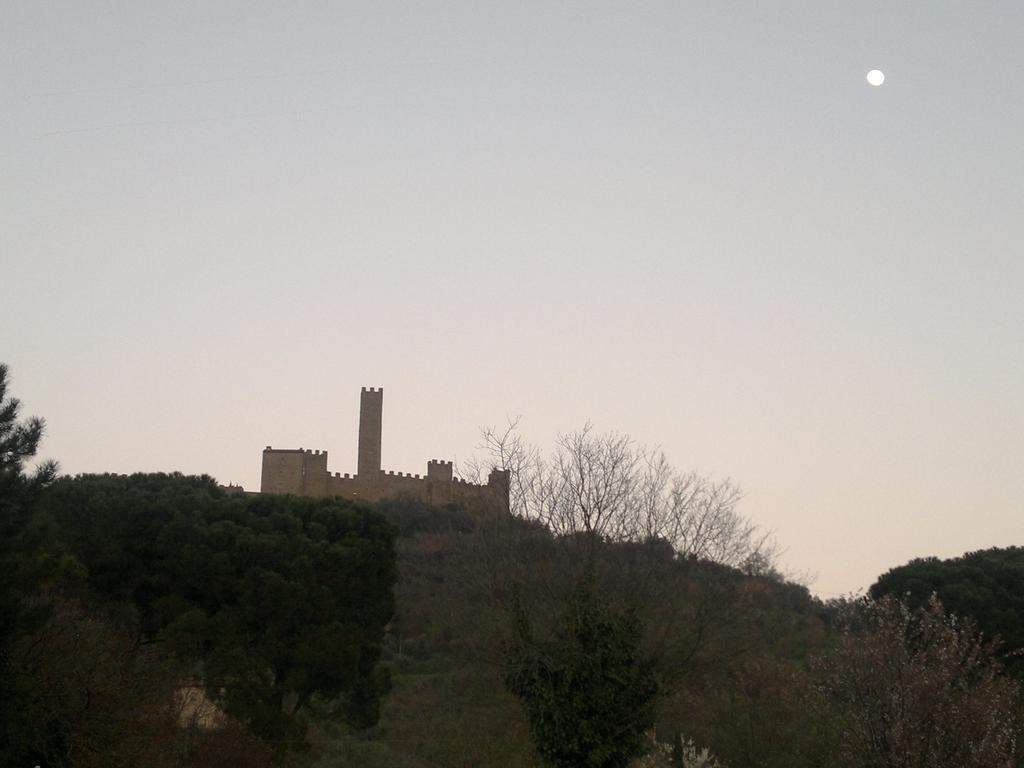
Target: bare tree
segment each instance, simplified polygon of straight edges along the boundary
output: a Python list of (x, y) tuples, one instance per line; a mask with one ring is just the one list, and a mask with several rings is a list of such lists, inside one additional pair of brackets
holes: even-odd
[(626, 540), (634, 537), (639, 497), (637, 491), (639, 476), (636, 468), (641, 458), (629, 436), (616, 433), (596, 434), (588, 423), (579, 431), (559, 436), (552, 457), (543, 467), (544, 471), (538, 483), (541, 492), (535, 500), (534, 514), (557, 535), (589, 534), (602, 538)]
[(914, 611), (891, 596), (876, 602), (866, 601), (855, 606), (835, 653), (822, 662), (823, 692), (834, 706), (843, 764), (873, 768), (913, 768), (917, 766), (969, 768), (1010, 768), (1014, 763), (1016, 741), (1022, 734), (1017, 708), (1019, 687), (1002, 674), (992, 644), (982, 642), (974, 624), (946, 614), (936, 596), (923, 608)]
[(736, 510), (743, 493), (731, 479), (714, 480), (694, 472), (681, 473), (674, 469), (661, 449), (638, 445), (629, 435), (616, 432), (597, 433), (589, 423), (575, 432), (559, 435), (549, 457), (522, 438), (517, 417), (504, 428), (482, 428), (481, 454), (464, 465), (465, 474), (477, 478), (492, 466), (510, 471), (510, 507), (513, 515), (542, 522), (557, 536), (587, 535), (608, 540), (637, 542), (659, 540), (668, 541), (680, 556), (709, 560), (765, 575), (772, 573), (779, 552), (769, 532), (764, 531)]
[(543, 462), (539, 448), (526, 442), (518, 431), (520, 416), (509, 420), (505, 428), (487, 427), (481, 429), (481, 442), (478, 448), (480, 453), (461, 463), (457, 469), (461, 476), (473, 482), (484, 483), (492, 468), (508, 470), (510, 475), (509, 501), (510, 511), (515, 517), (532, 518), (531, 512), (536, 504), (535, 500), (540, 494), (540, 489), (537, 485), (542, 473)]

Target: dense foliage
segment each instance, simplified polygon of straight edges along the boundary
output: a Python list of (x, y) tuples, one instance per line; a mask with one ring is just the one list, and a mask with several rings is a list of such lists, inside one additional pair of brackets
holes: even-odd
[(445, 507), (437, 507), (410, 496), (401, 496), (394, 498), (386, 498), (379, 501), (375, 506), (376, 511), (384, 516), (396, 529), (399, 537), (411, 537), (418, 534), (431, 534), (452, 532), (465, 533), (471, 532), (475, 526), (474, 516), (464, 509), (455, 505), (449, 505)]
[(1000, 637), (1002, 644), (1002, 656), (1011, 674), (1024, 680), (1024, 627), (1024, 547), (1009, 547), (975, 551), (953, 559), (926, 558), (913, 560), (905, 565), (894, 568), (882, 575), (870, 589), (870, 595), (875, 598), (891, 595), (907, 600), (913, 608), (926, 605), (933, 594), (937, 595), (947, 610), (956, 615), (971, 618), (988, 638)]
[(933, 597), (927, 604), (914, 610), (891, 596), (876, 601), (865, 600), (853, 607), (835, 652), (823, 661), (823, 688), (835, 717), (842, 765), (870, 768), (904, 768), (908, 766), (955, 766), (959, 768), (990, 768), (1013, 765), (1020, 728), (1018, 687), (1003, 675), (989, 645), (979, 639), (973, 624), (946, 614), (939, 600)]
[(98, 600), (133, 606), (138, 612), (142, 640), (171, 642), (182, 657), (198, 663), (207, 692), (229, 713), (250, 724), (257, 734), (274, 740), (302, 739), (296, 716), (315, 695), (326, 701), (342, 697), (345, 717), (362, 728), (377, 722), (379, 697), (387, 683), (377, 667), (381, 637), (393, 610), (394, 556), (392, 527), (367, 508), (336, 501), (223, 493), (211, 479), (173, 475), (103, 475), (59, 480), (39, 502), (63, 548), (85, 569), (89, 593)]
[(599, 601), (589, 577), (578, 586), (551, 640), (535, 638), (524, 609), (516, 609), (513, 637), (506, 662), (505, 679), (509, 690), (524, 702), (534, 746), (546, 763), (555, 768), (624, 768), (645, 750), (644, 733), (654, 724), (654, 701), (657, 685), (651, 661), (641, 654), (641, 625), (633, 613), (616, 611)]

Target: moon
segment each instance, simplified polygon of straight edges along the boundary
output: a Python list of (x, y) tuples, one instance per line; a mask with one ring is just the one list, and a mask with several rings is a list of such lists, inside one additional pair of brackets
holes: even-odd
[(866, 78), (868, 83), (873, 86), (877, 87), (882, 85), (885, 79), (885, 75), (881, 70), (873, 69), (867, 73)]

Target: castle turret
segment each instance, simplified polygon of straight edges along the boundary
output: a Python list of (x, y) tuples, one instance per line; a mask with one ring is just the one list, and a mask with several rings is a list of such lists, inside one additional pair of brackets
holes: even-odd
[(358, 445), (357, 474), (363, 478), (374, 478), (379, 475), (381, 468), (382, 426), (382, 412), (383, 390), (363, 387), (361, 393)]
[(427, 479), (451, 482), (453, 477), (453, 467), (451, 461), (446, 461), (433, 459), (428, 461), (427, 468)]
[(297, 449), (277, 449), (267, 446), (263, 452), (261, 487), (261, 493), (293, 494), (303, 496), (324, 496), (326, 492), (328, 451)]
[(507, 469), (499, 469), (495, 467), (491, 471), (488, 478), (488, 487), (492, 489), (497, 499), (503, 506), (503, 510), (507, 512), (510, 507), (510, 471)]

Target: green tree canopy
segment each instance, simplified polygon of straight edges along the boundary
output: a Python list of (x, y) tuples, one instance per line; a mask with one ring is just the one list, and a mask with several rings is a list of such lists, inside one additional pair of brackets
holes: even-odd
[(302, 740), (297, 716), (316, 696), (323, 702), (337, 702), (348, 722), (362, 728), (377, 721), (378, 697), (387, 684), (377, 668), (383, 631), (392, 614), (395, 574), (394, 530), (382, 517), (363, 506), (335, 500), (225, 493), (210, 478), (160, 474), (96, 475), (58, 480), (39, 501), (66, 551), (85, 567), (89, 591), (103, 601), (135, 607), (144, 641), (169, 642), (182, 656), (199, 664), (208, 694), (229, 713), (249, 723), (256, 734), (279, 741)]
[(506, 664), (506, 686), (521, 699), (526, 710), (534, 747), (544, 761), (555, 768), (623, 768), (644, 751), (644, 733), (654, 724), (654, 698), (658, 690), (652, 662), (640, 654), (641, 624), (631, 612), (618, 612), (599, 600), (590, 578), (584, 578), (571, 599), (553, 638), (547, 641), (535, 638), (521, 606), (515, 612), (515, 626)]
[(937, 595), (947, 610), (956, 615), (973, 619), (987, 638), (999, 636), (1003, 643), (1003, 657), (1009, 672), (1019, 678), (1024, 678), (1024, 658), (1020, 654), (1024, 649), (1024, 547), (1009, 547), (974, 551), (960, 557), (943, 560), (936, 558), (915, 559), (882, 575), (870, 589), (870, 595), (877, 599), (889, 594), (905, 600), (914, 608), (926, 605), (932, 594)]

